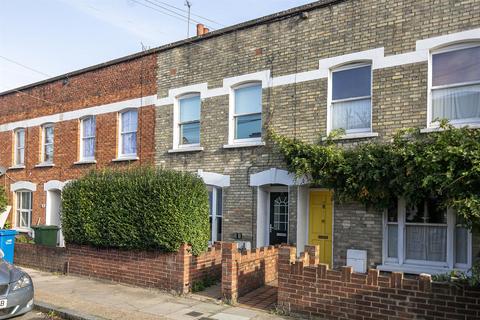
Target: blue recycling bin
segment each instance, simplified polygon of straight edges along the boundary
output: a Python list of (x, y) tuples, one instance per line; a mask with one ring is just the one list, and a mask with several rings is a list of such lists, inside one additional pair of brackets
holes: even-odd
[(13, 230), (1, 229), (0, 232), (0, 250), (1, 248), (4, 254), (3, 260), (8, 261), (8, 262), (13, 264), (14, 257), (14, 253), (15, 237), (17, 235), (17, 231)]

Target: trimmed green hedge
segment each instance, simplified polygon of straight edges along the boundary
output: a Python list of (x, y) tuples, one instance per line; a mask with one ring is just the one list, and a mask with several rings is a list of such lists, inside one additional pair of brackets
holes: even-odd
[(3, 212), (5, 209), (8, 203), (7, 195), (6, 194), (5, 190), (3, 186), (0, 186), (0, 212)]
[(62, 225), (66, 242), (71, 244), (90, 245), (97, 247), (150, 250), (154, 249), (175, 253), (184, 242), (190, 244), (195, 255), (207, 249), (209, 237), (209, 209), (208, 192), (202, 180), (193, 174), (169, 170), (149, 168), (136, 168), (119, 171), (108, 170), (102, 171), (93, 171), (81, 179), (68, 183), (62, 191), (63, 204)]

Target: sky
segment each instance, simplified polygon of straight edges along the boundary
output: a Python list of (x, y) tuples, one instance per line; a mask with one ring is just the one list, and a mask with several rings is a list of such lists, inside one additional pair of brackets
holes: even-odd
[(195, 24), (200, 21), (212, 29), (221, 28), (315, 1), (313, 0), (190, 0), (191, 4), (192, 21), (189, 29), (186, 19), (186, 11), (185, 0), (0, 0), (0, 92), (134, 53), (146, 48), (152, 48), (186, 38), (188, 29), (191, 36), (195, 35)]

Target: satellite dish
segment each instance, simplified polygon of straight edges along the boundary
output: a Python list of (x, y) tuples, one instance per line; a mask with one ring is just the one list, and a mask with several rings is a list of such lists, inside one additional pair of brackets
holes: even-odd
[(6, 172), (6, 168), (2, 166), (0, 166), (0, 176), (4, 175)]

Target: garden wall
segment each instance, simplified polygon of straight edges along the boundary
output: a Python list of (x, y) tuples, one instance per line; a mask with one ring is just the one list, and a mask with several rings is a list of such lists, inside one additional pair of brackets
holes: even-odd
[(193, 256), (190, 251), (190, 246), (183, 245), (177, 253), (169, 253), (141, 251), (129, 251), (114, 249), (100, 249), (87, 246), (68, 245), (67, 248), (55, 248), (31, 244), (15, 243), (15, 263), (21, 266), (30, 267), (47, 271), (67, 273), (145, 287), (149, 287), (181, 293), (189, 292), (192, 283), (207, 277), (221, 280), (221, 244), (217, 243), (199, 256)]
[(61, 247), (51, 247), (26, 243), (22, 243), (16, 242), (14, 250), (14, 263), (21, 266), (28, 267), (50, 272), (58, 272), (65, 273), (67, 266), (67, 258), (66, 249)]
[(403, 273), (393, 272), (387, 276), (381, 275), (378, 270), (370, 269), (367, 274), (361, 274), (353, 273), (351, 267), (342, 267), (341, 271), (328, 269), (328, 265), (318, 263), (319, 246), (306, 246), (306, 253), (302, 253), (299, 260), (296, 260), (296, 249), (292, 247), (283, 247), (279, 249), (278, 298), (279, 306), (289, 312), (306, 314), (310, 316), (319, 316), (329, 319), (480, 319), (480, 289), (476, 289), (444, 283), (432, 283), (430, 275), (423, 275), (410, 279), (404, 278)]
[(278, 247), (269, 246), (269, 247), (258, 248), (250, 251), (238, 251), (238, 247), (237, 243), (222, 243), (222, 295), (224, 299), (235, 303), (239, 297), (264, 285), (277, 279), (278, 269)]

